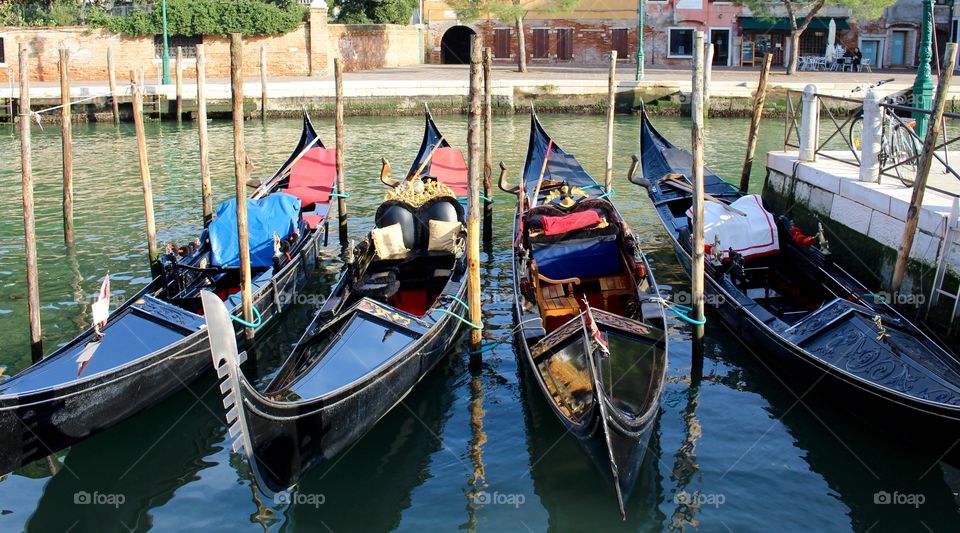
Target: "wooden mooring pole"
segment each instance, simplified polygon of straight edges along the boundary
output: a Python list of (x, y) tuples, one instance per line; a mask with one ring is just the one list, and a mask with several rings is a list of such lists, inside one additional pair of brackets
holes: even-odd
[(484, 199), (483, 230), (483, 241), (485, 246), (490, 246), (492, 242), (492, 227), (493, 205), (492, 195), (493, 191), (492, 182), (493, 163), (492, 140), (492, 50), (486, 46), (483, 51), (483, 83), (484, 87), (483, 98), (483, 193)]
[(617, 51), (612, 49), (610, 60), (608, 83), (607, 119), (606, 140), (605, 175), (605, 192), (610, 193), (613, 186), (613, 148), (616, 89), (617, 84), (616, 79), (616, 73)]
[[(241, 289), (243, 317), (247, 323), (253, 323), (253, 318), (250, 255), (247, 214), (246, 173), (246, 157), (244, 144), (243, 87), (242, 71), (243, 57), (243, 42), (241, 33), (232, 33), (230, 37), (230, 64), (235, 172), (237, 226), (241, 276)], [(245, 332), (247, 340), (252, 340), (254, 336), (254, 328), (246, 327)]]
[(176, 94), (176, 119), (178, 123), (182, 121), (183, 107), (183, 70), (182, 66), (183, 62), (182, 47), (178, 46), (176, 52), (176, 65), (175, 72)]
[(19, 54), (20, 95), (18, 106), (21, 152), (23, 217), (24, 225), (27, 287), (27, 300), (31, 348), (31, 360), (35, 363), (41, 360), (43, 356), (40, 315), (40, 307), (35, 217), (34, 206), (31, 148), (31, 119), (29, 85), (29, 57), (27, 44), (19, 43)]
[(895, 267), (890, 286), (890, 292), (895, 296), (900, 290), (905, 276), (910, 253), (915, 237), (920, 216), (925, 189), (931, 169), (938, 136), (940, 135), (943, 127), (943, 116), (957, 57), (957, 43), (947, 43), (946, 53), (931, 114), (928, 123), (910, 203)]
[(335, 120), (336, 150), (335, 154), (337, 174), (337, 193), (341, 196), (337, 196), (339, 225), (339, 239), (342, 248), (348, 245), (348, 224), (347, 203), (344, 173), (344, 114), (343, 79), (342, 64), (339, 58), (334, 58), (335, 87)]
[(705, 117), (709, 116), (710, 100), (710, 88), (712, 76), (712, 65), (714, 54), (714, 45), (709, 41), (704, 44), (705, 55), (704, 64), (704, 111)]
[(209, 150), (207, 134), (207, 116), (205, 78), (205, 50), (203, 44), (198, 44), (196, 50), (197, 115), (197, 121), (199, 141), (199, 149), (203, 223), (205, 228), (213, 221), (213, 211), (211, 195), (212, 191), (208, 156)]
[[(481, 161), (480, 133), (481, 127), (482, 53), (480, 40), (475, 34), (471, 39), (468, 131), (468, 162), (469, 170), (467, 220), (468, 307), (469, 319), (472, 323), (482, 327), (480, 273), (479, 268), (480, 242), (479, 212), (480, 208), (479, 200), (482, 170)], [(479, 357), (478, 351), (482, 340), (482, 329), (471, 329), (470, 343), (472, 357)]]
[(740, 186), (740, 191), (745, 194), (748, 192), (751, 172), (755, 155), (758, 138), (758, 132), (764, 109), (767, 90), (767, 81), (770, 69), (772, 64), (773, 54), (767, 53), (764, 57), (754, 102), (752, 117), (747, 142), (747, 149), (741, 175)]
[(261, 121), (264, 121), (266, 117), (268, 96), (267, 77), (267, 53), (265, 45), (261, 45), (260, 52), (260, 70), (261, 92)]
[(62, 150), (63, 190), (62, 210), (63, 208), (64, 241), (69, 247), (75, 243), (74, 232), (73, 207), (73, 168), (72, 145), (72, 126), (69, 73), (69, 51), (62, 47), (59, 51), (60, 88), (61, 98), (61, 128)]
[[(703, 219), (704, 207), (704, 85), (704, 35), (702, 31), (696, 31), (694, 45), (691, 114), (692, 121), (691, 134), (693, 197), (693, 220), (691, 250), (692, 265), (691, 272), (691, 301), (694, 320), (700, 322), (704, 321), (704, 277), (705, 273), (704, 240), (704, 223)], [(700, 342), (704, 337), (704, 327), (697, 324), (694, 328), (694, 340)]]
[(137, 70), (131, 70), (130, 76), (133, 99), (133, 115), (138, 147), (139, 165), (144, 202), (148, 253), (151, 270), (154, 277), (158, 275), (157, 261), (159, 257), (156, 241), (156, 231), (152, 191), (152, 185), (149, 167), (144, 126), (143, 109), (143, 95)]
[(112, 110), (114, 125), (118, 126), (120, 121), (118, 96), (116, 86), (115, 63), (114, 65), (113, 49), (108, 47), (107, 52), (108, 78), (112, 104)]

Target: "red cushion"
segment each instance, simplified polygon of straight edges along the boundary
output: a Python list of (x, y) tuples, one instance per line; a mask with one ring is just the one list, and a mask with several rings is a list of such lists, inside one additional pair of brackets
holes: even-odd
[(283, 193), (289, 194), (295, 196), (301, 200), (301, 209), (307, 209), (311, 206), (318, 203), (324, 204), (329, 202), (331, 189), (325, 189), (309, 187), (296, 187), (282, 190)]
[(592, 226), (601, 223), (602, 219), (596, 211), (590, 210), (585, 210), (558, 217), (544, 216), (541, 219), (545, 236), (558, 235)]
[(468, 194), (468, 169), (461, 151), (451, 147), (442, 147), (434, 150), (430, 163), (429, 175), (437, 178), (437, 181), (450, 187), (459, 198)]
[(310, 229), (314, 230), (318, 228), (319, 226), (325, 219), (324, 215), (310, 214), (304, 214), (303, 217), (304, 221)]
[(335, 150), (318, 147), (313, 147), (291, 169), (288, 188), (284, 192), (294, 195), (301, 199), (302, 208), (305, 208), (316, 203), (326, 204), (330, 202), (330, 197), (336, 177), (336, 165)]

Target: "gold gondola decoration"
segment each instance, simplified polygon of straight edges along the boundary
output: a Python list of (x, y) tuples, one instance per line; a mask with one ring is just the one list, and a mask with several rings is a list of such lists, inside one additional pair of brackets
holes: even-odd
[(397, 186), (389, 190), (384, 197), (384, 201), (397, 200), (405, 203), (415, 208), (420, 206), (436, 198), (445, 197), (456, 198), (452, 189), (446, 185), (435, 180), (431, 180), (424, 182), (418, 175), (402, 182)]

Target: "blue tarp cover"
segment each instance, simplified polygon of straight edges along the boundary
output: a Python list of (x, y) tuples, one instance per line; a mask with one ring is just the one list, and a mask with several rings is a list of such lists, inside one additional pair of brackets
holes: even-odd
[[(295, 231), (300, 209), (300, 200), (293, 196), (281, 193), (275, 193), (258, 200), (247, 199), (249, 242), (251, 261), (251, 267), (272, 267), (273, 247), (273, 235), (278, 234), (282, 240)], [(221, 204), (217, 209), (216, 217), (209, 227), (209, 236), (211, 248), (211, 265), (220, 267), (239, 266), (239, 249), (237, 233), (236, 200), (232, 199)]]

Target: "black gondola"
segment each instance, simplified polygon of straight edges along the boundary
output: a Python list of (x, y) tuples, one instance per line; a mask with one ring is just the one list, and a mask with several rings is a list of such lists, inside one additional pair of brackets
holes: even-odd
[[(761, 360), (768, 359), (789, 370), (788, 385), (805, 394), (820, 388), (841, 407), (908, 438), (947, 453), (960, 436), (960, 362), (884, 301), (835, 263), (825, 239), (806, 236), (785, 217), (776, 217), (761, 208), (771, 241), (778, 245), (750, 258), (747, 249), (714, 242), (706, 267), (706, 297), (723, 321)], [(687, 212), (691, 205), (691, 154), (672, 145), (652, 125), (644, 113), (641, 126), (641, 160), (644, 178), (637, 183), (645, 187), (685, 269), (690, 270), (690, 224)], [(742, 217), (731, 204), (740, 199), (761, 206), (758, 196), (746, 196), (708, 169), (704, 170), (704, 188), (710, 203), (731, 211), (730, 218)]]
[[(466, 183), (466, 168), (462, 153), (446, 144), (427, 112), (423, 144), (408, 178), (391, 190), (376, 212), (377, 227), (351, 251), (341, 279), (278, 373), (262, 393), (255, 389), (239, 369), (244, 357), (238, 354), (224, 306), (214, 295), (203, 294), (214, 364), (223, 380), (222, 389), (235, 452), (244, 450), (261, 490), (269, 496), (292, 488), (307, 471), (341, 452), (357, 440), (408, 393), (450, 348), (466, 311), (462, 299), (466, 287), (463, 226), (464, 210), (457, 198), (460, 185)], [(389, 255), (386, 233), (396, 230), (394, 242), (407, 250)], [(435, 238), (434, 227), (449, 227), (447, 243)]]
[(652, 272), (641, 249), (609, 197), (575, 159), (552, 141), (532, 112), (529, 146), (520, 187), (501, 182), (501, 188), (518, 196), (513, 249), (514, 300), (521, 354), (532, 378), (554, 412), (570, 432), (574, 434), (605, 477), (611, 478), (621, 513), (625, 517), (624, 503), (635, 483), (655, 421), (663, 391), (667, 359), (664, 310)]
[[(220, 223), (215, 219), (193, 246), (187, 247), (183, 256), (174, 249), (160, 257), (157, 277), (147, 286), (113, 311), (104, 325), (88, 329), (61, 348), (0, 385), (0, 472), (7, 472), (66, 447), (140, 411), (188, 385), (211, 367), (199, 292), (213, 289), (238, 313), (239, 268), (233, 265), (236, 245), (235, 199), (219, 207)], [(283, 166), (254, 190), (250, 200), (281, 211), (289, 220), (277, 225), (294, 229), (285, 240), (286, 254), (272, 259), (275, 242), (249, 243), (257, 258), (271, 263), (253, 267), (254, 303), (264, 325), (290, 305), (316, 265), (327, 230), (325, 221), (335, 174), (330, 165), (333, 151), (323, 146), (308, 116), (304, 116), (299, 142)], [(273, 222), (272, 214), (263, 217)]]

